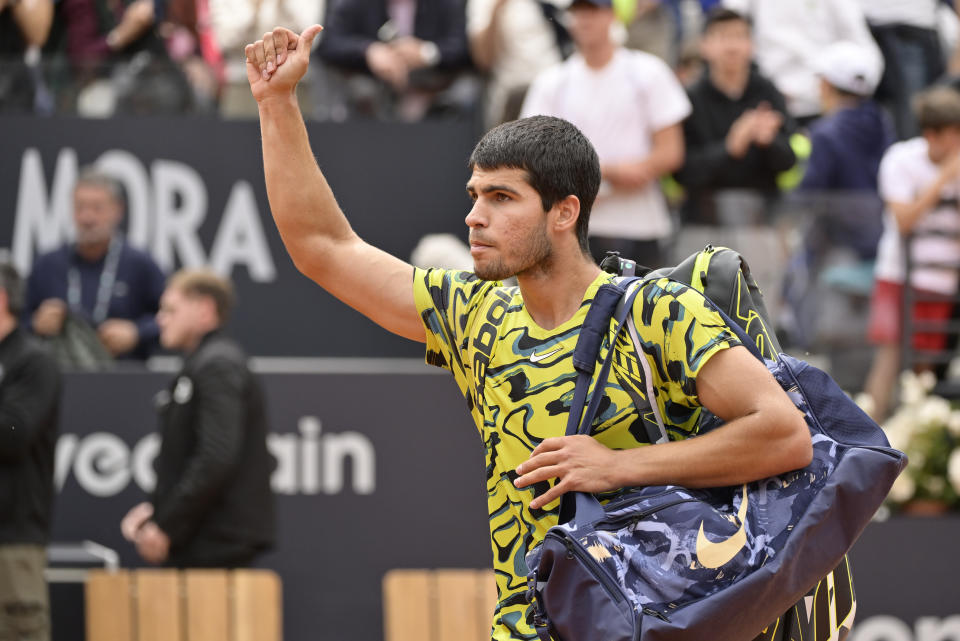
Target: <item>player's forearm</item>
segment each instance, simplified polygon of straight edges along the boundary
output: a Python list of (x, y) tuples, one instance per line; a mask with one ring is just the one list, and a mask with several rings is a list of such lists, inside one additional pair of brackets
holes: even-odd
[(319, 256), (325, 245), (354, 238), (355, 234), (344, 216), (311, 151), (306, 128), (295, 97), (291, 96), (263, 101), (259, 106), (266, 187), (273, 217), (289, 254), (298, 268), (310, 277), (315, 277)]
[(757, 480), (804, 467), (809, 464), (813, 452), (808, 429), (800, 413), (794, 410), (777, 417), (761, 412), (739, 418), (711, 432), (695, 438), (617, 452), (616, 459), (618, 484), (623, 487), (674, 484), (692, 488), (729, 486)]

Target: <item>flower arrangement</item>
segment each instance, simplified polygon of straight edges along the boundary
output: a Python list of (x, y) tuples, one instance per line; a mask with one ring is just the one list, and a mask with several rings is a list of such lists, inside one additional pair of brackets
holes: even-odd
[(883, 425), (891, 446), (906, 453), (909, 458), (908, 466), (895, 482), (888, 496), (888, 502), (895, 507), (904, 507), (921, 501), (941, 504), (947, 509), (960, 509), (960, 409), (944, 398), (930, 394), (937, 380), (931, 372), (917, 374), (908, 370), (901, 375), (901, 404), (897, 410)]

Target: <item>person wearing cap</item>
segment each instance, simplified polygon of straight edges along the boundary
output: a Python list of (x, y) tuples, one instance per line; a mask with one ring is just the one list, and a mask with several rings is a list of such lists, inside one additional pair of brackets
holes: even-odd
[(881, 214), (877, 193), (877, 175), (883, 154), (895, 140), (892, 124), (884, 111), (870, 98), (877, 86), (883, 67), (883, 61), (872, 51), (852, 42), (839, 42), (828, 47), (818, 61), (823, 117), (813, 123), (810, 128), (811, 152), (805, 174), (799, 188), (801, 192), (824, 194), (857, 192), (869, 203), (870, 211), (853, 222), (857, 228), (846, 228), (836, 217), (830, 240), (848, 245), (863, 259), (874, 258), (882, 227)]
[[(866, 293), (870, 285), (870, 276), (883, 226), (882, 219), (883, 204), (878, 194), (877, 175), (884, 152), (895, 140), (892, 123), (886, 113), (870, 98), (880, 78), (883, 62), (876, 52), (848, 40), (828, 46), (817, 60), (823, 116), (811, 125), (809, 132), (811, 150), (801, 183), (790, 198), (810, 213), (810, 221), (801, 246), (791, 259), (786, 272), (782, 321), (796, 345), (808, 346), (827, 321), (822, 309), (830, 302), (817, 275), (829, 265), (845, 265), (843, 274), (855, 278)], [(849, 327), (849, 319), (843, 318), (843, 324)]]
[(701, 55), (707, 64), (707, 71), (687, 92), (694, 109), (683, 125), (686, 154), (684, 165), (674, 177), (686, 188), (687, 198), (682, 210), (682, 218), (688, 223), (711, 225), (721, 222), (722, 215), (718, 215), (718, 192), (725, 190), (744, 190), (758, 195), (766, 205), (779, 195), (777, 176), (797, 162), (789, 141), (794, 129), (783, 95), (752, 64), (753, 46), (751, 38), (751, 23), (744, 15), (719, 6), (707, 13), (700, 42)]
[(682, 165), (684, 150), (682, 123), (692, 109), (681, 85), (669, 67), (654, 55), (621, 47), (611, 38), (611, 28), (617, 20), (610, 0), (575, 0), (568, 10), (570, 32), (577, 52), (563, 63), (541, 73), (530, 87), (520, 116), (545, 115), (563, 118), (577, 126), (595, 146), (601, 163), (602, 181), (600, 191), (592, 212), (589, 231), (591, 252), (598, 262), (611, 250), (649, 267), (659, 267), (667, 262), (664, 245), (673, 232), (670, 215), (658, 181)]
[[(878, 247), (867, 337), (876, 347), (874, 361), (864, 389), (873, 398), (873, 417), (881, 421), (887, 413), (893, 386), (900, 368), (904, 288), (906, 284), (904, 239), (912, 234), (907, 249), (913, 259), (936, 264), (916, 267), (910, 273), (910, 285), (916, 297), (911, 314), (914, 323), (944, 323), (957, 315), (953, 299), (957, 294), (960, 259), (960, 127), (960, 91), (944, 86), (927, 89), (916, 96), (913, 109), (923, 135), (891, 145), (882, 160), (879, 172), (879, 191), (885, 205), (884, 231)], [(910, 342), (912, 349), (930, 354), (950, 348), (947, 333), (927, 328), (913, 333)], [(917, 365), (921, 369), (934, 369), (930, 366)]]

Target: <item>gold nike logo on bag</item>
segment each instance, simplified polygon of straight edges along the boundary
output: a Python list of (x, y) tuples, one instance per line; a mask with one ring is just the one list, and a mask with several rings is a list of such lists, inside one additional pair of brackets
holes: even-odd
[(741, 504), (737, 515), (740, 522), (740, 527), (733, 535), (722, 541), (714, 542), (707, 539), (704, 531), (703, 522), (701, 522), (696, 544), (696, 553), (700, 564), (706, 568), (715, 569), (724, 565), (733, 559), (747, 543), (747, 538), (745, 529), (748, 504), (748, 497), (746, 485), (744, 484)]
[(560, 352), (563, 347), (558, 347), (550, 351), (542, 354), (538, 354), (534, 352), (530, 357), (530, 361), (535, 363), (550, 357)]

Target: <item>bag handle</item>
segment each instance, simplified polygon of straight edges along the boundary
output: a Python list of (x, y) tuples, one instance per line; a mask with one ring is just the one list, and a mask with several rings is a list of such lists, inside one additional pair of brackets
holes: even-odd
[[(617, 284), (605, 284), (599, 288), (581, 328), (573, 358), (578, 375), (567, 424), (565, 435), (588, 434), (602, 398), (602, 390), (606, 383), (613, 358), (615, 341), (632, 309), (632, 304), (639, 291), (640, 278), (623, 279)], [(574, 520), (579, 515), (577, 522), (596, 522), (604, 517), (603, 508), (592, 494), (579, 492), (564, 494), (561, 500), (559, 523), (565, 523)], [(616, 323), (616, 329), (611, 340), (611, 345), (604, 360), (588, 405), (584, 410), (601, 343), (609, 331), (611, 317)], [(621, 300), (627, 300), (626, 304), (620, 304)], [(574, 495), (573, 500), (569, 499), (570, 494)]]

